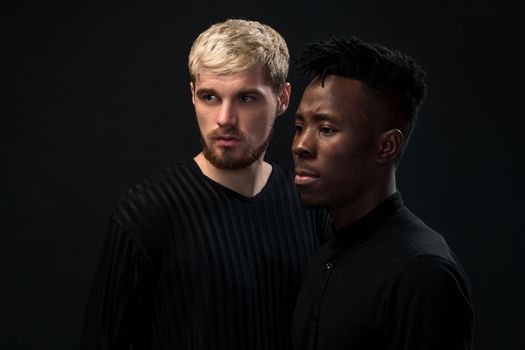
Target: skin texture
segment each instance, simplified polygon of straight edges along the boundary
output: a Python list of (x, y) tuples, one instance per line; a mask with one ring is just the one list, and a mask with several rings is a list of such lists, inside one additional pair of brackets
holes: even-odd
[(395, 191), (395, 160), (400, 150), (403, 138), (401, 132), (397, 129), (382, 130), (377, 127), (377, 114), (370, 106), (374, 103), (363, 84), (357, 80), (331, 75), (327, 75), (323, 87), (319, 77), (314, 78), (305, 90), (296, 115), (296, 133), (294, 137), (292, 148), (295, 164), (295, 181), (304, 202), (308, 205), (322, 206), (330, 210), (336, 228), (348, 226), (366, 214)]
[(288, 106), (290, 93), (290, 84), (286, 83), (276, 92), (267, 80), (261, 65), (255, 65), (244, 71), (228, 75), (211, 74), (204, 71), (199, 73), (195, 82), (190, 84), (191, 92), (204, 150), (195, 159), (204, 174), (225, 186), (247, 196), (253, 196), (261, 190), (271, 172), (271, 166), (263, 160), (264, 155), (276, 117), (284, 112)]

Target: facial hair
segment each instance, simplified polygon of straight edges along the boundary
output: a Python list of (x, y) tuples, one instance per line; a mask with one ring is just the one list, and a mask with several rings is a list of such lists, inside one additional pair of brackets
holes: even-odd
[(234, 136), (240, 139), (241, 143), (245, 143), (248, 147), (240, 154), (236, 154), (236, 149), (228, 147), (210, 146), (201, 135), (202, 152), (204, 156), (211, 164), (217, 168), (227, 170), (239, 170), (247, 167), (259, 159), (266, 150), (270, 141), (274, 129), (272, 129), (266, 139), (261, 145), (254, 147), (245, 135), (240, 131), (233, 128), (225, 129), (217, 128), (207, 135), (207, 138), (211, 145), (217, 137), (219, 137), (227, 135)]

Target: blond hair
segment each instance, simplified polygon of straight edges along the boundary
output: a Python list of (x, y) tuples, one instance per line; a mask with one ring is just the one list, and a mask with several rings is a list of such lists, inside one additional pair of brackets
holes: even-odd
[(289, 52), (285, 41), (279, 33), (269, 26), (255, 21), (251, 21), (235, 19), (231, 19), (213, 25), (199, 35), (192, 45), (188, 60), (188, 67), (191, 81), (195, 82), (199, 72), (204, 71), (211, 74), (226, 75), (241, 72), (256, 64), (260, 64), (265, 68), (268, 79), (274, 88), (286, 83), (289, 65)]

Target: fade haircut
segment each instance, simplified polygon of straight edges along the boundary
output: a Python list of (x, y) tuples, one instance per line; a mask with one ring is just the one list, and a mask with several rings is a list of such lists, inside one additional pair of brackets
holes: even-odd
[(189, 56), (188, 63), (189, 72), (191, 81), (195, 83), (200, 72), (222, 75), (226, 75), (241, 72), (256, 64), (261, 64), (265, 71), (269, 83), (276, 89), (285, 83), (287, 79), (290, 58), (287, 44), (281, 35), (270, 26), (254, 21), (235, 19), (231, 19), (213, 25), (199, 35), (192, 45)]
[(406, 146), (414, 127), (420, 107), (426, 96), (425, 72), (413, 58), (396, 50), (392, 50), (378, 44), (366, 42), (353, 36), (349, 38), (343, 37), (334, 37), (328, 40), (309, 43), (294, 63), (299, 69), (306, 73), (312, 73), (316, 76), (320, 76), (322, 85), (327, 75), (333, 75), (355, 79), (364, 84), (366, 90), (385, 104), (386, 119), (380, 121), (382, 129), (399, 128), (404, 136), (403, 151)]

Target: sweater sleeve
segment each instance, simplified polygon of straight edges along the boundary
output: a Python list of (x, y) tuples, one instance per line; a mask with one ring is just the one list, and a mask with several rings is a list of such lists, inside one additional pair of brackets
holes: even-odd
[(112, 214), (110, 221), (107, 237), (93, 278), (86, 308), (80, 347), (82, 350), (93, 349), (130, 349), (132, 344), (139, 340), (134, 338), (134, 334), (143, 333), (134, 331), (141, 326), (137, 323), (144, 319), (143, 312), (144, 308), (146, 279), (148, 278), (148, 272), (141, 254), (125, 231)]
[(387, 332), (386, 338), (388, 343), (386, 348), (393, 350), (468, 350), (472, 349), (473, 312), (470, 289), (466, 277), (460, 268), (451, 262), (435, 256), (422, 256), (413, 258), (404, 267), (395, 280), (386, 308)]

